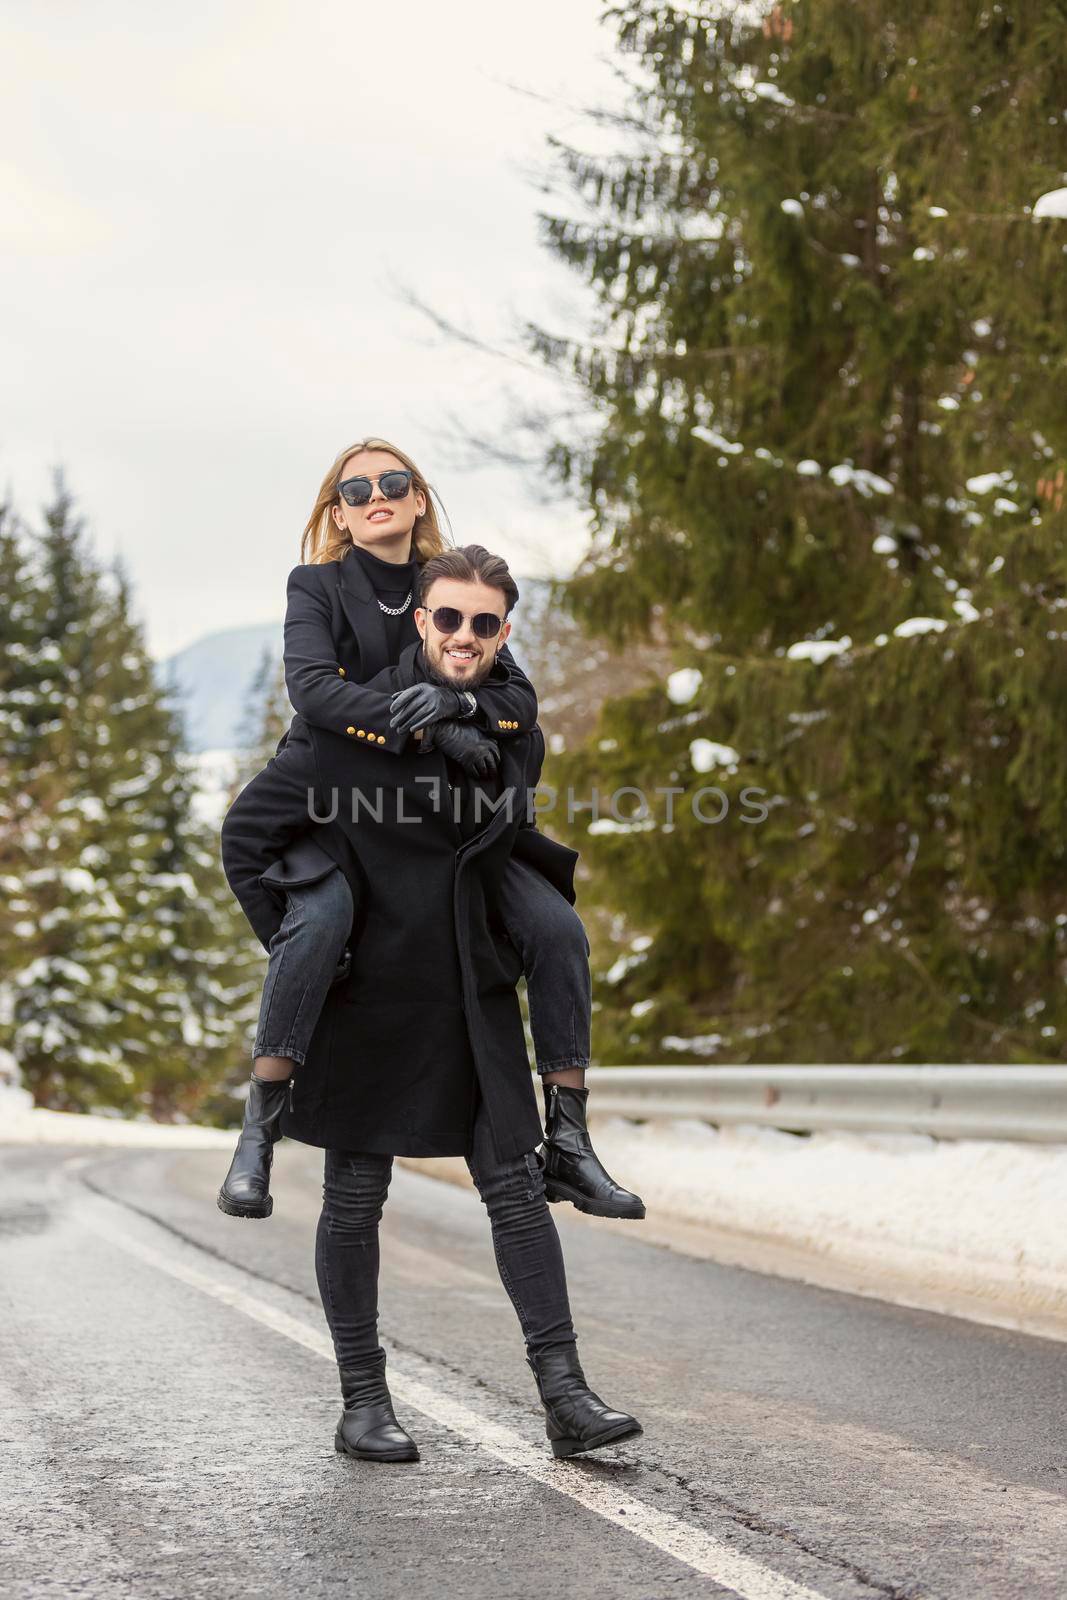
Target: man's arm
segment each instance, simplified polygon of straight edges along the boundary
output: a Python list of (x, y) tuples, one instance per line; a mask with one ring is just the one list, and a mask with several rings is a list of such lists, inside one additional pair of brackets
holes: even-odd
[(307, 731), (295, 718), (283, 747), (242, 790), (225, 815), (221, 832), (221, 854), (224, 873), (251, 926), (266, 949), (281, 923), (285, 912), (274, 895), (259, 882), (260, 877), (309, 826), (309, 793), (317, 811), (322, 811), (314, 752)]

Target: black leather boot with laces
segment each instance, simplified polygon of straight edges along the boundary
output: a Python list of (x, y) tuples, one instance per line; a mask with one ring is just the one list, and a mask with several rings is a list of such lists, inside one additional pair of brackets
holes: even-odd
[(231, 1166), (217, 1197), (218, 1208), (231, 1216), (246, 1218), (267, 1218), (273, 1211), (273, 1199), (268, 1192), (274, 1145), (279, 1136), (279, 1123), (288, 1090), (288, 1080), (271, 1081), (259, 1078), (252, 1073), (243, 1125)]
[(544, 1143), (542, 1148), (546, 1197), (550, 1202), (569, 1201), (580, 1211), (596, 1216), (635, 1220), (645, 1218), (645, 1206), (640, 1196), (623, 1188), (607, 1172), (593, 1148), (586, 1122), (586, 1107), (589, 1091), (556, 1084), (543, 1084), (546, 1106)]
[(418, 1447), (397, 1421), (384, 1374), (386, 1354), (383, 1349), (372, 1361), (357, 1368), (339, 1368), (344, 1408), (335, 1433), (335, 1449), (357, 1459), (384, 1462), (404, 1462), (420, 1460)]
[(644, 1430), (632, 1415), (610, 1409), (587, 1385), (575, 1345), (571, 1344), (526, 1356), (534, 1373), (546, 1417), (546, 1432), (555, 1457), (567, 1457), (641, 1435)]

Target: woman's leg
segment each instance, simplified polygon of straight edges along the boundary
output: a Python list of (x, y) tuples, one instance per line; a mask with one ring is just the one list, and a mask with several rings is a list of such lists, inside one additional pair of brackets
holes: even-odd
[(501, 1280), (515, 1308), (526, 1343), (527, 1361), (534, 1373), (546, 1417), (546, 1432), (556, 1456), (568, 1456), (639, 1435), (643, 1430), (632, 1415), (609, 1408), (588, 1386), (578, 1357), (576, 1335), (571, 1318), (564, 1262), (559, 1238), (547, 1204), (540, 1162), (533, 1151), (503, 1162), (496, 1154), (483, 1099), (479, 1103), (467, 1164), (489, 1216), (495, 1255)]
[(338, 1364), (344, 1408), (335, 1433), (335, 1449), (360, 1459), (382, 1461), (418, 1460), (417, 1446), (397, 1422), (385, 1378), (386, 1353), (378, 1341), (379, 1225), (391, 1178), (392, 1156), (370, 1153), (328, 1149), (325, 1154), (323, 1205), (317, 1230), (315, 1260), (317, 1281)]
[(512, 857), (506, 865), (497, 904), (505, 929), (523, 961), (536, 1064), (545, 1097), (545, 1180), (549, 1201), (570, 1201), (579, 1209), (594, 1215), (637, 1220), (646, 1214), (641, 1197), (617, 1183), (606, 1170), (593, 1148), (586, 1121), (587, 1090), (584, 1070), (589, 1061), (591, 1025), (591, 984), (588, 940), (578, 913), (545, 877), (528, 864)]
[(293, 1066), (304, 1061), (324, 1001), (351, 930), (353, 914), (352, 895), (345, 877), (337, 868), (313, 884), (295, 886), (287, 892), (287, 908), (280, 927), (272, 939), (253, 1051), (253, 1067), (242, 1129), (230, 1169), (217, 1197), (219, 1208), (232, 1216), (263, 1219), (274, 1210), (269, 1188), (271, 1161)]
[(512, 857), (505, 868), (498, 899), (499, 912), (506, 930), (523, 963), (537, 1071), (544, 1081), (570, 1083), (575, 1087), (584, 1087), (584, 1069), (589, 1065), (591, 1026), (591, 984), (588, 940), (579, 915), (558, 890), (532, 866)]
[(269, 959), (252, 1053), (255, 1074), (263, 1080), (274, 1081), (291, 1076), (293, 1065), (304, 1061), (322, 1006), (351, 931), (354, 905), (347, 880), (338, 867), (316, 882), (291, 888), (287, 893), (287, 911), (270, 944)]

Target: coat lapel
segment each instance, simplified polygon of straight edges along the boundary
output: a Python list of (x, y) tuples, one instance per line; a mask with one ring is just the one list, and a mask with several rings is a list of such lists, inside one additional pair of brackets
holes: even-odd
[(340, 601), (349, 625), (357, 640), (360, 652), (360, 679), (365, 682), (390, 665), (384, 619), (372, 586), (359, 561), (349, 552), (339, 561), (338, 584)]

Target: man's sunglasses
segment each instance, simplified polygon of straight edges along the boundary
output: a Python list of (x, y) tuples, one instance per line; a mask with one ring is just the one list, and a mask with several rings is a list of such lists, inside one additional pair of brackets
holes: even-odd
[(398, 500), (405, 497), (411, 484), (413, 475), (408, 469), (393, 469), (380, 474), (375, 480), (365, 476), (355, 476), (339, 483), (337, 491), (349, 506), (361, 506), (370, 503), (373, 491), (373, 482), (377, 481), (382, 493), (387, 499)]
[[(437, 630), (442, 634), (450, 635), (459, 631), (465, 619), (464, 614), (456, 608), (443, 606), (427, 613)], [(498, 635), (504, 619), (492, 613), (478, 613), (470, 618), (472, 630), (476, 637), (487, 639)]]

